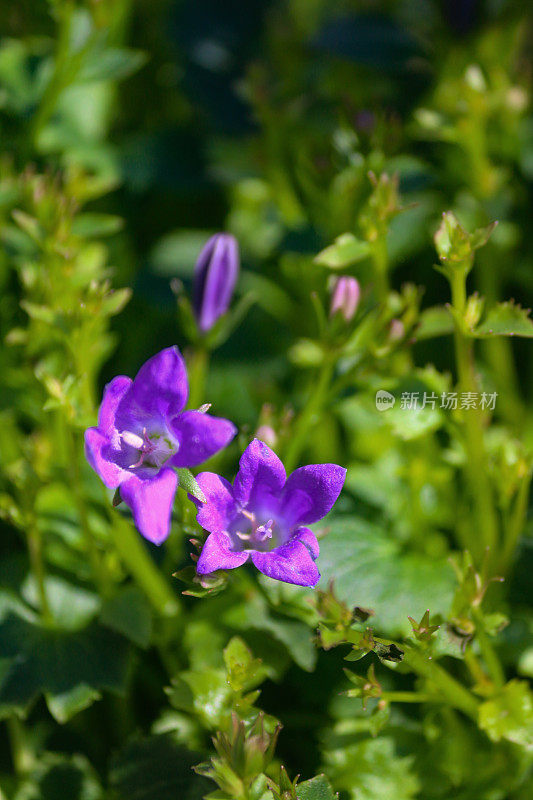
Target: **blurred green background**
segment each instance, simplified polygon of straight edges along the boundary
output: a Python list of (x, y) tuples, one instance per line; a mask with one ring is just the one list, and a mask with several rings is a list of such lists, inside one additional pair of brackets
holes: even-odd
[[(372, 224), (376, 193), (368, 173), (391, 176), (382, 205), (389, 285), (380, 298), (372, 259), (346, 259), (339, 272), (358, 277), (363, 299), (352, 330), (339, 332), (338, 390), (306, 434), (297, 462), (333, 461), (348, 466), (348, 480), (319, 563), (326, 579), (337, 575), (344, 600), (377, 607), (377, 625), (390, 637), (409, 634), (407, 613), (419, 619), (428, 604), (443, 626), (455, 627), (462, 608), (447, 556), (472, 542), (477, 570), (483, 560), (483, 530), (466, 487), (461, 420), (449, 415), (379, 418), (373, 402), (376, 389), (448, 391), (457, 378), (452, 336), (436, 336), (424, 311), (451, 300), (446, 279), (432, 267), (437, 260), (433, 238), (445, 211), (452, 209), (469, 232), (499, 221), (468, 277), (468, 291), (481, 293), (488, 309), (511, 297), (527, 310), (533, 301), (533, 117), (532, 113), (533, 23), (528, 3), (517, 0), (93, 0), (0, 0), (0, 336), (0, 718), (0, 770), (8, 800), (120, 797), (198, 799), (207, 789), (189, 769), (210, 751), (210, 735), (227, 723), (233, 695), (210, 717), (202, 685), (188, 707), (180, 682), (205, 673), (225, 687), (222, 650), (237, 632), (268, 667), (260, 705), (286, 725), (277, 753), (293, 776), (325, 770), (344, 800), (455, 798), (462, 800), (529, 800), (531, 788), (525, 718), (532, 720), (525, 680), (533, 675), (532, 540), (527, 515), (533, 439), (531, 326), (517, 310), (525, 337), (493, 337), (475, 343), (482, 388), (499, 393), (495, 414), (482, 420), (486, 457), (481, 471), (490, 483), (501, 537), (500, 567), (508, 579), (488, 592), (486, 630), (497, 632), (501, 614), (512, 619), (495, 646), (516, 697), (486, 711), (512, 718), (488, 736), (453, 708), (401, 706), (379, 738), (357, 701), (344, 698), (343, 652), (318, 653), (313, 644), (317, 620), (305, 598), (239, 577), (215, 599), (183, 598), (171, 572), (190, 563), (191, 513), (180, 502), (167, 548), (139, 548), (139, 571), (128, 556), (132, 532), (83, 462), (75, 472), (83, 428), (92, 423), (104, 384), (117, 374), (134, 375), (145, 359), (174, 343), (193, 361), (194, 349), (178, 317), (176, 296), (191, 289), (191, 273), (203, 243), (215, 231), (228, 230), (239, 239), (242, 263), (237, 295), (254, 294), (254, 304), (233, 334), (213, 353), (203, 399), (239, 425), (241, 435), (214, 465), (230, 478), (243, 446), (262, 422), (273, 426), (285, 456), (299, 411), (307, 405), (322, 358), (318, 305), (328, 314), (333, 242), (347, 232), (364, 238)], [(28, 568), (36, 542), (44, 553), (57, 627), (49, 634)], [(467, 671), (458, 642), (437, 654), (455, 676), (471, 682), (479, 703), (493, 702)], [(416, 680), (404, 673), (385, 677), (386, 687), (411, 692)], [(72, 671), (72, 686), (56, 682), (62, 656)], [(113, 585), (108, 597), (98, 584), (98, 561)], [(470, 634), (460, 630), (457, 638), (467, 650)], [(373, 319), (367, 339), (355, 334)], [(172, 682), (181, 687), (168, 697), (163, 688)], [(144, 783), (134, 768), (147, 763)], [(154, 734), (137, 745), (131, 736)]]

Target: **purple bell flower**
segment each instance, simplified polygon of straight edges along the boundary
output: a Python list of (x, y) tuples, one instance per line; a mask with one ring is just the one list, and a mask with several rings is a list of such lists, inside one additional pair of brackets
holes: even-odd
[(347, 322), (351, 321), (355, 315), (360, 299), (360, 287), (358, 282), (355, 278), (348, 276), (342, 276), (337, 279), (334, 285), (331, 297), (330, 316), (332, 316), (339, 311)]
[(254, 439), (242, 455), (238, 472), (233, 485), (215, 473), (203, 472), (196, 478), (207, 499), (205, 504), (193, 498), (198, 509), (197, 522), (210, 533), (204, 545), (197, 564), (197, 571), (200, 575), (239, 567), (250, 559), (260, 572), (279, 581), (305, 586), (313, 586), (321, 579), (315, 561), (319, 554), (319, 547), (315, 534), (306, 526), (323, 518), (331, 509), (340, 494), (347, 470), (333, 464), (310, 465), (295, 470), (288, 479), (283, 465), (275, 453), (262, 441)]
[(177, 347), (169, 347), (149, 359), (141, 368), (133, 381), (127, 376), (117, 376), (106, 386), (98, 417), (98, 425), (85, 431), (85, 450), (88, 461), (109, 489), (119, 488), (121, 499), (131, 508), (136, 526), (144, 538), (159, 545), (169, 534), (172, 506), (179, 479), (172, 467), (192, 467), (197, 466), (229, 443), (237, 431), (230, 421), (214, 417), (196, 410), (183, 411), (188, 395), (188, 384), (185, 363)]
[(211, 237), (204, 246), (197, 261), (194, 272), (193, 295), (193, 309), (199, 329), (204, 333), (210, 330), (216, 322), (228, 309), (236, 283), (239, 270), (239, 253), (237, 240), (230, 234), (218, 233)]

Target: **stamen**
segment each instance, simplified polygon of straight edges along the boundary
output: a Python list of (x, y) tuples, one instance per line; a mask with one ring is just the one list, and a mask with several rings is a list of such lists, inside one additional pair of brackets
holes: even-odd
[(135, 448), (136, 449), (141, 449), (144, 444), (143, 438), (136, 434), (129, 431), (125, 431), (120, 434), (121, 438), (126, 444)]

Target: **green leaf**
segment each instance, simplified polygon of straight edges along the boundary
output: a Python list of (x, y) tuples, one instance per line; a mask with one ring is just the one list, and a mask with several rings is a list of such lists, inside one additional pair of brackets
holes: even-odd
[(368, 257), (371, 251), (370, 245), (368, 242), (359, 239), (350, 233), (346, 233), (336, 238), (334, 243), (320, 252), (315, 258), (315, 263), (333, 269), (342, 269), (358, 262)]
[(199, 761), (199, 756), (179, 746), (167, 734), (145, 738), (129, 743), (113, 761), (110, 773), (110, 781), (120, 800), (196, 800), (201, 800), (205, 793), (211, 788), (212, 784), (192, 772), (192, 767)]
[(228, 682), (234, 691), (248, 690), (255, 687), (262, 682), (267, 675), (268, 671), (264, 668), (260, 659), (255, 659), (251, 651), (240, 637), (234, 636), (223, 651), (224, 660), (228, 673)]
[(140, 51), (123, 48), (112, 48), (102, 49), (99, 45), (90, 52), (77, 76), (78, 82), (94, 82), (108, 80), (121, 80), (136, 72), (147, 60), (145, 54)]
[(512, 302), (508, 301), (497, 305), (489, 311), (485, 319), (474, 331), (473, 335), (478, 338), (482, 338), (496, 336), (516, 336), (529, 338), (533, 337), (533, 321), (529, 316), (530, 311), (522, 308)]
[(479, 727), (485, 731), (492, 741), (499, 741), (503, 739), (528, 747), (533, 747), (533, 699), (528, 683), (515, 679), (506, 684), (497, 696), (484, 702), (479, 708)]
[(388, 635), (395, 636), (408, 634), (411, 629), (407, 616), (420, 618), (429, 607), (433, 616), (439, 614), (446, 615), (450, 607), (455, 584), (453, 570), (446, 559), (429, 557), (422, 553), (403, 551), (402, 545), (383, 530), (357, 517), (339, 517), (330, 521), (328, 535), (323, 539), (318, 564), (322, 577), (320, 585), (325, 587), (330, 580), (334, 580), (336, 595), (349, 605), (375, 609), (373, 620), (377, 629)]
[[(85, 628), (98, 612), (100, 605), (100, 601), (97, 595), (56, 576), (48, 576), (45, 580), (45, 588), (51, 613), (56, 623), (61, 629), (73, 631)], [(40, 607), (38, 588), (34, 579), (30, 578), (22, 587), (22, 597), (35, 607)]]
[(320, 775), (309, 780), (297, 785), (297, 794), (298, 800), (335, 800), (339, 796), (334, 793), (325, 775)]
[(0, 679), (0, 717), (15, 712), (24, 714), (35, 699), (41, 694), (45, 695), (51, 712), (59, 722), (64, 722), (95, 699), (101, 690), (105, 689), (121, 693), (125, 688), (128, 670), (130, 649), (125, 639), (112, 632), (93, 623), (81, 631), (63, 631), (52, 628), (45, 628), (10, 613), (0, 624), (0, 659), (4, 659), (7, 666)]
[(202, 249), (209, 237), (213, 235), (214, 231), (202, 230), (190, 230), (186, 229), (172, 232), (159, 239), (151, 251), (149, 257), (149, 263), (155, 273), (165, 277), (177, 277), (188, 278), (192, 277), (195, 264)]
[(178, 468), (176, 471), (179, 478), (179, 486), (186, 492), (193, 495), (198, 500), (203, 503), (207, 502), (207, 499), (201, 489), (191, 471), (186, 468)]
[(183, 671), (172, 682), (171, 687), (168, 691), (170, 703), (179, 710), (197, 714), (205, 727), (211, 730), (215, 730), (226, 724), (230, 718), (234, 693), (227, 680), (226, 670), (208, 668), (201, 671)]
[(454, 328), (453, 317), (445, 306), (434, 306), (423, 311), (420, 315), (419, 322), (415, 334), (417, 340), (423, 340), (445, 335), (453, 334)]
[(152, 616), (150, 607), (147, 602), (143, 593), (136, 586), (128, 586), (121, 589), (111, 598), (104, 603), (100, 616), (100, 620), (102, 624), (121, 634), (140, 647), (145, 648), (149, 645), (152, 633)]
[(129, 301), (132, 295), (132, 290), (127, 287), (109, 292), (103, 297), (101, 307), (102, 314), (109, 316), (113, 316), (121, 312)]
[(72, 232), (77, 236), (89, 238), (96, 238), (113, 235), (123, 228), (124, 222), (121, 217), (109, 214), (84, 212), (77, 215), (74, 220), (72, 226)]
[(35, 767), (24, 779), (17, 792), (13, 796), (13, 800), (58, 800), (62, 798), (70, 800), (103, 800), (104, 794), (97, 775), (95, 771), (85, 757), (77, 754), (72, 756), (53, 753), (46, 753), (40, 755)]
[(294, 661), (304, 670), (312, 671), (316, 662), (316, 649), (313, 643), (311, 631), (304, 623), (284, 617), (271, 612), (265, 600), (259, 596), (248, 599), (246, 603), (232, 607), (224, 616), (223, 620), (225, 624), (240, 630), (253, 630), (266, 631), (275, 639), (283, 644), (291, 655)]

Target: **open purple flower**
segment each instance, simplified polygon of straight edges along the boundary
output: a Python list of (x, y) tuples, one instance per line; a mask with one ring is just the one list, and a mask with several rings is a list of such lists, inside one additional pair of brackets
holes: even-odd
[(89, 428), (85, 434), (85, 448), (88, 461), (109, 489), (119, 488), (121, 498), (131, 508), (136, 526), (143, 536), (158, 545), (168, 537), (172, 506), (179, 479), (172, 467), (190, 467), (197, 466), (229, 443), (236, 433), (234, 425), (229, 421), (194, 410), (183, 411), (188, 395), (188, 384), (185, 363), (177, 347), (170, 347), (150, 358), (141, 368), (133, 381), (127, 376), (116, 376), (105, 388), (96, 427)]
[(333, 464), (309, 465), (296, 470), (287, 478), (282, 462), (269, 447), (258, 439), (254, 439), (242, 455), (238, 472), (233, 485), (214, 473), (202, 473), (196, 478), (208, 501), (203, 504), (193, 498), (198, 508), (197, 519), (200, 525), (210, 533), (204, 545), (197, 564), (198, 574), (208, 574), (217, 570), (237, 568), (249, 560), (264, 574), (279, 581), (306, 586), (314, 586), (321, 577), (315, 563), (320, 550), (315, 534), (306, 526), (323, 518), (331, 509), (340, 494), (347, 470)]
[(237, 241), (231, 234), (217, 233), (207, 241), (200, 254), (194, 270), (193, 299), (194, 313), (200, 330), (205, 333), (210, 330), (217, 321), (228, 309), (236, 283), (239, 269), (239, 253)]

